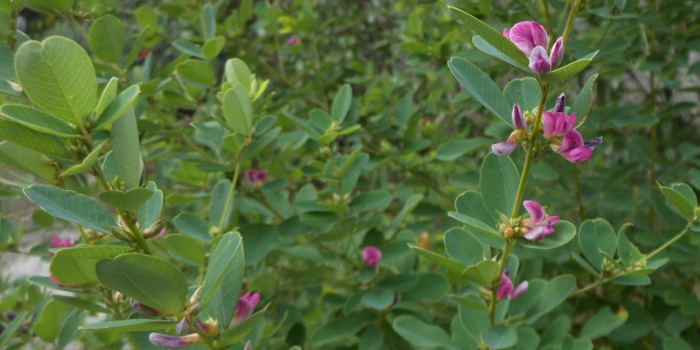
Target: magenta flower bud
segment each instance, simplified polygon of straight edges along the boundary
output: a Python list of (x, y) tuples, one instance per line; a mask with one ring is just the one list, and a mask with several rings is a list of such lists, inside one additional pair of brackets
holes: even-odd
[(575, 127), (576, 119), (575, 113), (568, 115), (562, 112), (544, 112), (542, 117), (543, 119), (543, 131), (546, 136), (550, 138), (566, 135), (570, 131)]
[(64, 248), (71, 247), (75, 244), (74, 240), (70, 238), (66, 238), (62, 239), (59, 236), (55, 235), (51, 237), (51, 243), (54, 247), (59, 248)]
[(244, 176), (244, 180), (250, 185), (256, 187), (260, 187), (266, 181), (267, 177), (267, 169), (250, 169), (245, 172)]
[(520, 108), (517, 104), (513, 104), (512, 118), (513, 124), (515, 129), (522, 129), (526, 130), (527, 128), (527, 123), (522, 112)]
[(529, 59), (529, 67), (535, 74), (540, 75), (551, 71), (552, 65), (549, 57), (545, 48), (541, 46), (536, 46), (531, 52)]
[(596, 137), (592, 139), (588, 140), (584, 142), (584, 148), (591, 149), (592, 151), (596, 147), (603, 143), (603, 138), (602, 136), (600, 137)]
[(564, 50), (563, 38), (559, 37), (555, 43), (551, 50), (550, 59), (552, 67), (552, 68), (557, 67), (560, 65), (563, 58)]
[(577, 148), (561, 155), (572, 163), (584, 162), (590, 159), (592, 155), (592, 149), (588, 149), (583, 147), (581, 148)]
[(232, 322), (234, 324), (238, 324), (246, 319), (252, 315), (256, 306), (257, 306), (260, 300), (260, 295), (261, 294), (257, 293), (248, 292), (241, 297), (240, 296)]
[(504, 36), (513, 42), (526, 56), (530, 57), (533, 50), (534, 49), (539, 46), (546, 50), (549, 46), (549, 36), (544, 27), (536, 22), (532, 21), (524, 21), (515, 24), (510, 30), (504, 30)]
[(500, 281), (501, 283), (498, 289), (497, 294), (497, 300), (510, 299), (514, 299), (519, 297), (523, 295), (527, 291), (529, 287), (529, 282), (525, 281), (521, 283), (516, 287), (514, 288), (513, 284), (506, 271), (505, 270), (501, 277)]
[(245, 346), (244, 350), (253, 350), (252, 342), (250, 341), (248, 341)]
[(180, 337), (172, 336), (164, 334), (156, 333), (150, 333), (149, 339), (152, 344), (165, 348), (172, 349), (177, 349), (186, 347), (190, 345), (187, 340)]
[(130, 304), (133, 310), (138, 313), (145, 316), (157, 316), (163, 314), (158, 310), (150, 307), (143, 304), (132, 298), (130, 300)]
[(380, 262), (382, 258), (382, 254), (380, 250), (378, 248), (371, 246), (367, 246), (363, 251), (362, 257), (364, 263), (370, 266), (377, 266)]
[(290, 46), (295, 46), (300, 44), (301, 43), (301, 39), (297, 36), (290, 36), (292, 37), (288, 38), (287, 43)]
[(548, 216), (543, 207), (534, 201), (526, 200), (523, 203), (531, 218), (525, 221), (525, 226), (529, 226), (529, 230), (524, 234), (525, 238), (531, 241), (539, 241), (546, 235), (552, 234), (554, 232), (553, 225), (559, 222), (560, 218), (559, 216)]
[(566, 98), (565, 93), (562, 93), (558, 96), (553, 112), (557, 113), (561, 113), (565, 112), (565, 110)]
[(496, 155), (500, 157), (508, 156), (509, 155), (514, 151), (516, 147), (516, 142), (507, 141), (506, 142), (496, 143), (491, 146), (492, 152)]

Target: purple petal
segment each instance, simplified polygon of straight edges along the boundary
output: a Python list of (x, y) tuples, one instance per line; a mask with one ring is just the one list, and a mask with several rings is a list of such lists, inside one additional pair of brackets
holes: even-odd
[(506, 38), (510, 40), (510, 36), (508, 27), (503, 29), (503, 34)]
[(562, 154), (566, 159), (573, 163), (582, 162), (589, 160), (591, 158), (593, 150), (587, 148), (581, 147), (572, 150), (568, 152)]
[(536, 74), (540, 75), (546, 73), (550, 71), (552, 66), (549, 57), (545, 48), (541, 46), (536, 46), (532, 51), (529, 57), (529, 68)]
[(250, 296), (249, 301), (255, 309), (256, 305), (257, 306), (260, 300), (260, 296), (261, 297), (259, 293), (254, 293)]
[(533, 228), (524, 235), (525, 238), (531, 241), (538, 241), (542, 239), (544, 237), (545, 233), (545, 227), (543, 226), (539, 226)]
[(575, 130), (570, 130), (565, 136), (562, 141), (562, 143), (558, 149), (557, 148), (557, 153), (563, 154), (571, 151), (578, 148), (583, 148), (584, 144), (583, 139), (579, 132)]
[(503, 142), (491, 145), (492, 152), (496, 155), (500, 157), (508, 156), (509, 155), (515, 150), (516, 146), (517, 145), (513, 142), (507, 141), (508, 142)]
[(379, 264), (382, 258), (382, 254), (380, 250), (378, 248), (371, 246), (367, 246), (363, 251), (362, 258), (363, 256), (363, 262), (366, 264), (370, 266), (375, 266)]
[(545, 219), (546, 213), (544, 209), (541, 205), (534, 201), (527, 200), (522, 203), (530, 215), (531, 228), (539, 224)]
[(179, 337), (162, 334), (156, 333), (151, 333), (149, 337), (150, 340), (154, 345), (166, 348), (172, 349), (176, 349), (183, 348), (189, 345), (185, 340)]
[(596, 147), (603, 143), (603, 137), (601, 136), (602, 137), (598, 137), (585, 141), (584, 143), (584, 147), (592, 150)]
[(252, 315), (255, 307), (253, 306), (251, 302), (243, 298), (239, 299), (234, 316), (234, 323), (237, 324), (241, 322), (246, 319)]
[(527, 281), (523, 281), (525, 282), (520, 283), (513, 291), (511, 295), (511, 299), (514, 299), (519, 297), (523, 295), (527, 291), (529, 287), (529, 283)]
[(513, 286), (512, 282), (509, 277), (504, 274), (501, 277), (501, 283), (498, 289), (497, 294), (497, 299), (500, 300), (504, 299), (508, 299), (513, 291)]
[(512, 118), (513, 124), (515, 129), (522, 129), (526, 130), (527, 128), (527, 123), (520, 108), (517, 104), (513, 104)]
[(563, 58), (564, 50), (563, 38), (561, 37), (559, 38), (558, 38), (551, 50), (550, 60), (552, 65), (552, 67), (558, 67), (560, 64)]
[(531, 53), (535, 47), (539, 46), (545, 48), (549, 48), (549, 36), (543, 26), (533, 21), (524, 21), (515, 24), (509, 32), (509, 38), (526, 56), (530, 57)]
[(565, 93), (561, 93), (557, 99), (556, 104), (554, 108), (553, 112), (557, 112), (560, 113), (565, 112), (566, 97)]
[(546, 137), (551, 137), (558, 136), (555, 134), (556, 130), (556, 126), (558, 118), (559, 113), (553, 112), (543, 112), (543, 131)]

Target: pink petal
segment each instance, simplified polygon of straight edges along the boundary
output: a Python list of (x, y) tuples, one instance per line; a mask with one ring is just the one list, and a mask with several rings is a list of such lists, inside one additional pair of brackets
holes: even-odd
[(506, 142), (503, 142), (495, 144), (493, 144), (491, 148), (493, 153), (498, 156), (501, 157), (507, 156), (511, 154), (514, 150), (516, 148), (516, 144), (513, 142), (508, 142), (510, 141)]
[(557, 149), (557, 153), (563, 154), (571, 151), (578, 148), (583, 148), (584, 142), (582, 137), (579, 132), (575, 130), (570, 130), (572, 131), (567, 132), (562, 141), (561, 146)]
[(520, 108), (517, 104), (513, 104), (512, 118), (513, 124), (515, 129), (527, 129), (527, 123), (522, 112)]
[(593, 150), (584, 147), (580, 147), (572, 150), (563, 154), (562, 155), (569, 161), (574, 163), (587, 161), (591, 158)]
[(506, 38), (510, 40), (510, 36), (508, 27), (503, 29), (503, 34)]
[(534, 228), (527, 232), (524, 236), (527, 239), (531, 241), (538, 241), (542, 239), (544, 237), (545, 233), (545, 228), (544, 226), (540, 226)]
[(511, 295), (511, 299), (514, 299), (519, 297), (523, 295), (527, 291), (529, 287), (529, 283), (527, 281), (523, 281), (525, 282), (520, 283), (513, 291)]
[(531, 226), (537, 226), (546, 218), (546, 213), (543, 207), (534, 201), (527, 200), (523, 202), (523, 204), (530, 215), (531, 222)]
[(501, 277), (501, 283), (498, 289), (497, 294), (497, 298), (498, 300), (507, 299), (509, 298), (513, 290), (513, 286), (512, 282), (509, 278), (509, 277), (504, 274)]
[(543, 112), (543, 129), (545, 136), (550, 137), (557, 136), (555, 135), (556, 129), (556, 125), (558, 118), (559, 113), (553, 112)]
[(536, 22), (532, 21), (524, 21), (515, 24), (509, 33), (509, 38), (526, 56), (530, 57), (532, 51), (535, 47), (540, 46), (544, 48), (549, 48), (549, 36), (546, 31), (545, 28)]
[(564, 50), (563, 38), (561, 37), (559, 38), (558, 38), (551, 50), (550, 60), (552, 65), (552, 67), (557, 67), (560, 65), (563, 58)]
[(255, 307), (247, 299), (241, 298), (238, 303), (236, 309), (234, 316), (234, 323), (239, 323), (246, 319), (252, 315)]
[(367, 246), (363, 251), (363, 262), (368, 265), (371, 266), (375, 266), (379, 264), (382, 258), (382, 254), (380, 250), (378, 248), (371, 246)]
[(529, 68), (536, 74), (540, 75), (551, 71), (552, 64), (545, 48), (541, 46), (536, 46), (531, 52), (529, 59)]
[(255, 293), (249, 298), (249, 301), (252, 305), (254, 309), (258, 304), (260, 300), (260, 295), (259, 293)]

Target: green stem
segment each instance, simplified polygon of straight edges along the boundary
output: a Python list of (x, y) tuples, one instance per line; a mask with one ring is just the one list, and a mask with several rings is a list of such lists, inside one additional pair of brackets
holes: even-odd
[(242, 152), (239, 152), (236, 162), (237, 162), (234, 174), (232, 179), (231, 188), (226, 201), (220, 222), (218, 228), (218, 234), (222, 234), (224, 227), (226, 223), (229, 211), (233, 201), (235, 189), (240, 175), (241, 167), (241, 156)]
[(580, 180), (579, 169), (578, 164), (573, 164), (573, 172), (575, 183), (575, 194), (577, 199), (578, 205), (578, 211), (579, 221), (583, 221), (585, 217), (585, 209), (582, 200)]
[(673, 238), (658, 248), (647, 255), (643, 260), (643, 261), (647, 261), (679, 240), (686, 234), (689, 232), (694, 220), (690, 220), (686, 227), (683, 231)]
[(515, 241), (507, 241), (504, 249), (503, 256), (500, 262), (497, 277), (498, 278), (497, 282), (493, 283), (491, 297), (491, 301), (489, 309), (489, 316), (491, 325), (495, 325), (495, 315), (497, 300), (497, 295), (498, 289), (500, 285), (500, 279), (505, 269), (506, 264), (511, 251), (514, 245)]
[(145, 254), (152, 255), (150, 248), (144, 238), (141, 230), (135, 226), (129, 217), (126, 213), (118, 209), (118, 213), (122, 220), (122, 221), (127, 227), (132, 237), (135, 241), (139, 247)]
[(568, 18), (564, 32), (562, 36), (563, 40), (563, 44), (566, 44), (569, 35), (575, 18), (579, 8), (581, 0), (575, 0)]

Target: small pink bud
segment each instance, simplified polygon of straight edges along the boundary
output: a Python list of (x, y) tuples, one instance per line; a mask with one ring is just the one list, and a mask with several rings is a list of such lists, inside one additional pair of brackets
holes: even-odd
[(267, 169), (248, 169), (244, 175), (244, 180), (250, 185), (255, 187), (259, 187), (263, 185), (267, 178)]
[(290, 46), (295, 46), (300, 44), (301, 43), (301, 39), (297, 36), (290, 36), (292, 37), (288, 38), (287, 43)]
[(522, 112), (520, 108), (517, 104), (513, 104), (512, 118), (513, 124), (515, 129), (522, 129), (526, 130), (527, 128), (527, 123)]
[(363, 256), (363, 262), (368, 265), (371, 266), (377, 266), (380, 262), (382, 258), (382, 254), (380, 250), (378, 248), (371, 246), (367, 246), (363, 251), (362, 258)]
[(561, 37), (559, 38), (558, 38), (551, 50), (550, 61), (551, 59), (552, 68), (557, 67), (560, 65), (563, 58), (564, 50), (563, 38)]
[(491, 145), (492, 152), (496, 155), (500, 157), (508, 156), (509, 155), (515, 150), (516, 146), (515, 142), (514, 142), (506, 141), (508, 142), (503, 142)]

